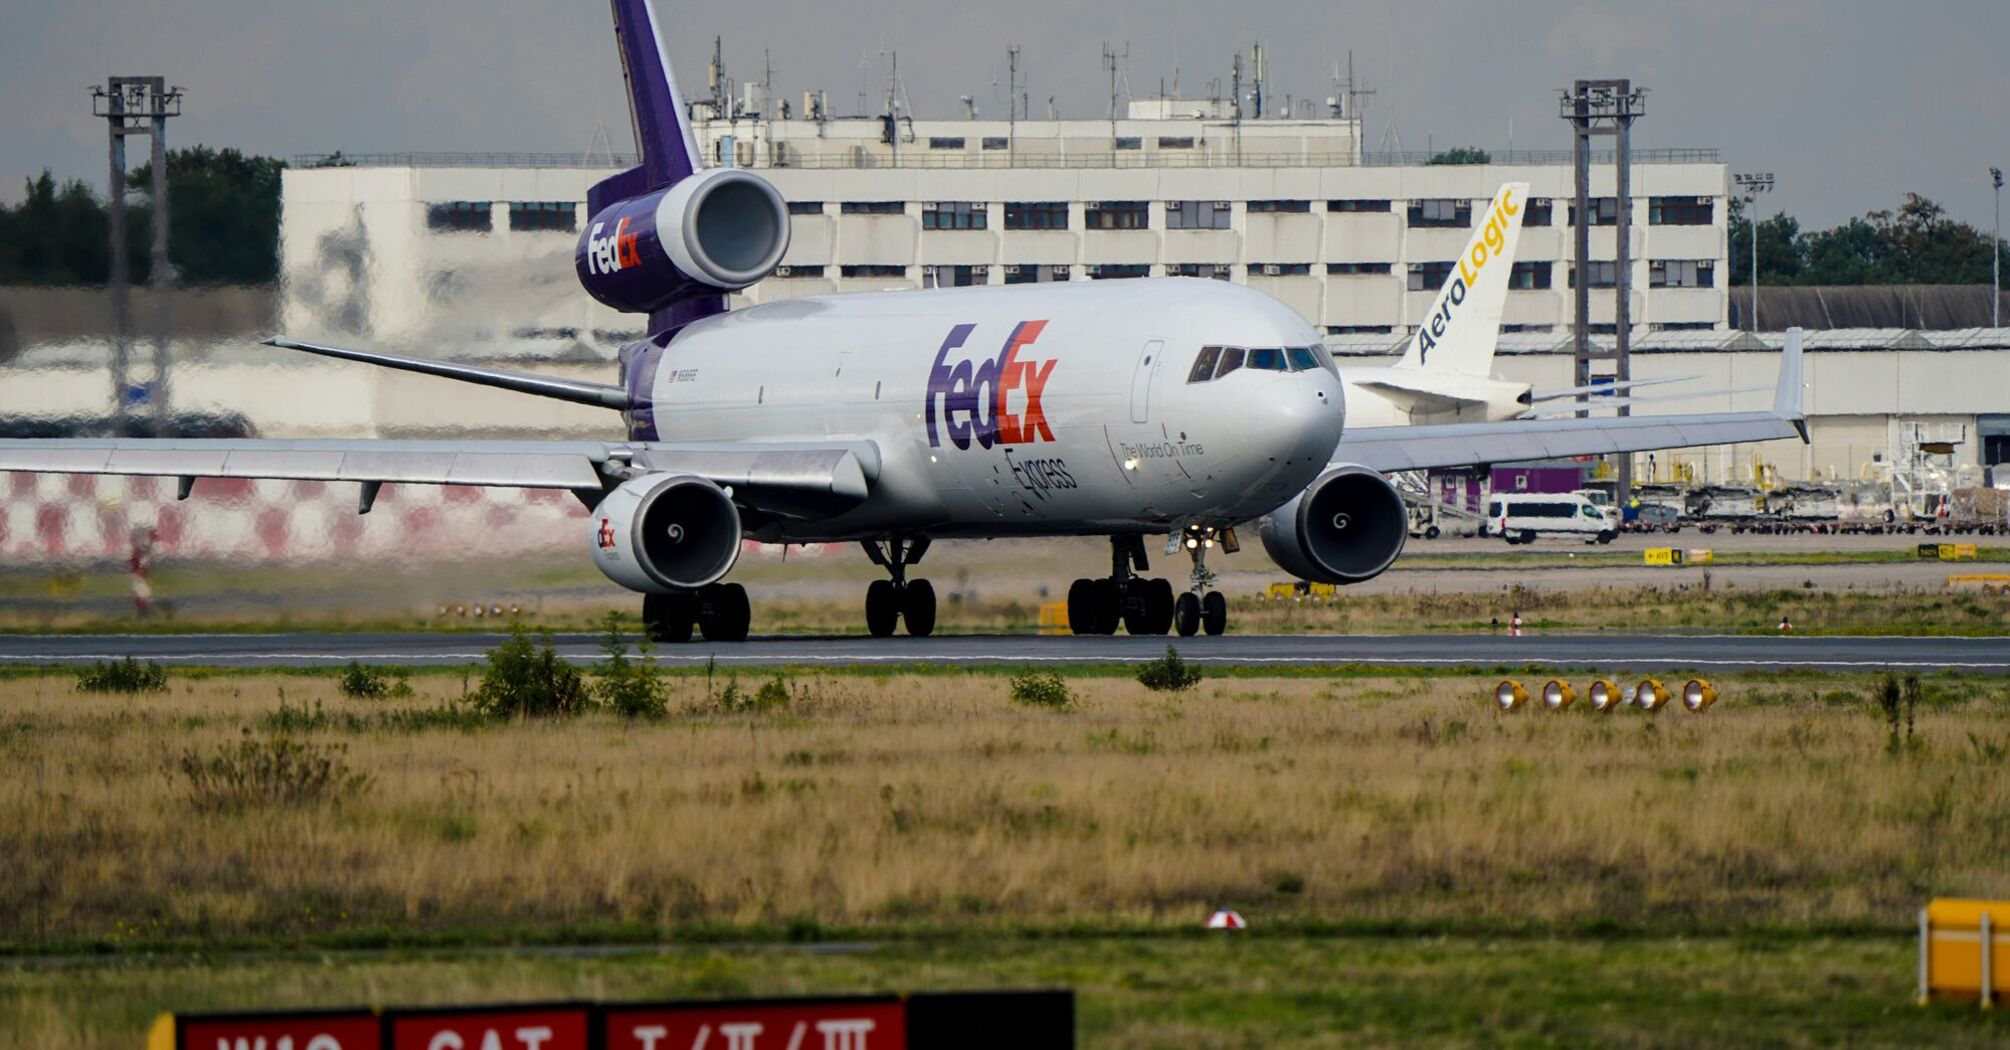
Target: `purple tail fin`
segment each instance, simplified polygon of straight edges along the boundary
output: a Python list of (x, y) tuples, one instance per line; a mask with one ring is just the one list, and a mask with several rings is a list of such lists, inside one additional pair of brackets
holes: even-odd
[(649, 191), (667, 187), (699, 170), (697, 147), (662, 39), (654, 0), (611, 0), (616, 36), (629, 95), (633, 123)]

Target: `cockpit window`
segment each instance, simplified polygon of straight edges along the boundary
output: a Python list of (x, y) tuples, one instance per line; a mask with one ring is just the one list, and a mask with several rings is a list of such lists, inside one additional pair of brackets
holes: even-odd
[(1202, 348), (1193, 365), (1187, 380), (1188, 383), (1207, 382), (1213, 378), (1214, 370), (1222, 348), (1218, 346), (1208, 346)]
[(1293, 347), (1286, 350), (1293, 371), (1300, 371), (1313, 370), (1319, 368), (1319, 362), (1312, 349), (1305, 347)]
[(1255, 348), (1248, 351), (1248, 365), (1251, 369), (1282, 372), (1288, 370), (1287, 358), (1282, 348)]
[(1218, 379), (1242, 367), (1244, 362), (1245, 351), (1241, 348), (1235, 347), (1223, 347), (1222, 351), (1219, 366), (1214, 377)]

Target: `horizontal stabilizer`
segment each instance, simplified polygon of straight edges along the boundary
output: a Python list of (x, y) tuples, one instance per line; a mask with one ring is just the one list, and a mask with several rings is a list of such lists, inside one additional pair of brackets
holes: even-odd
[(413, 357), (300, 342), (282, 337), (265, 340), (266, 345), (328, 357), (361, 362), (575, 403), (624, 411), (631, 408), (630, 396), (622, 387)]

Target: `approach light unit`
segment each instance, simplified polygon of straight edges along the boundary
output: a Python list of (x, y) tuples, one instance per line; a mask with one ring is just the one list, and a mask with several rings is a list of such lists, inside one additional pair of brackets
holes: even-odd
[(1599, 713), (1608, 713), (1625, 702), (1621, 689), (1615, 681), (1608, 679), (1594, 679), (1587, 688), (1586, 692), (1592, 711)]
[(1671, 695), (1660, 680), (1652, 678), (1644, 678), (1635, 686), (1631, 702), (1640, 709), (1651, 712), (1657, 711), (1668, 702)]
[(1718, 692), (1711, 683), (1706, 680), (1698, 678), (1687, 681), (1682, 688), (1681, 701), (1686, 710), (1693, 713), (1700, 713), (1714, 704), (1718, 697)]
[(1576, 691), (1569, 683), (1558, 679), (1553, 679), (1544, 684), (1540, 697), (1542, 706), (1545, 710), (1554, 712), (1566, 709), (1575, 701)]
[(1520, 683), (1510, 679), (1503, 679), (1496, 686), (1493, 693), (1493, 701), (1498, 710), (1506, 714), (1517, 710), (1527, 702), (1528, 694)]

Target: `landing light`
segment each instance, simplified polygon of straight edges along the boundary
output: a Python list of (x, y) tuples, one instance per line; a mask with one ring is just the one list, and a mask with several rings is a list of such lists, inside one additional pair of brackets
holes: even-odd
[(1635, 706), (1647, 711), (1656, 711), (1668, 701), (1670, 694), (1660, 680), (1651, 678), (1641, 679), (1634, 690), (1633, 701)]
[(1568, 683), (1560, 680), (1551, 680), (1544, 685), (1541, 695), (1542, 706), (1548, 711), (1559, 711), (1567, 708), (1574, 702), (1576, 695), (1574, 688)]
[(1504, 679), (1496, 685), (1493, 696), (1495, 705), (1503, 712), (1512, 712), (1524, 704), (1528, 697), (1522, 685), (1512, 680)]
[(1704, 679), (1692, 679), (1685, 684), (1682, 690), (1681, 699), (1684, 706), (1689, 712), (1701, 712), (1714, 704), (1718, 695), (1712, 684)]
[(1622, 702), (1620, 688), (1614, 681), (1606, 679), (1596, 679), (1587, 687), (1587, 696), (1593, 711), (1607, 714)]

